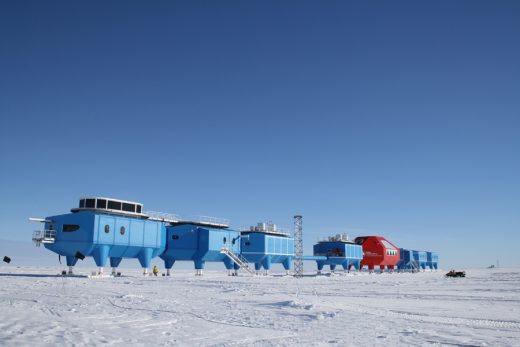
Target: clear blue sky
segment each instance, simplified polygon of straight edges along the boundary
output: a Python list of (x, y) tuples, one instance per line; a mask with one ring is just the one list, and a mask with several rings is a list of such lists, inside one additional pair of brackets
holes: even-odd
[(308, 254), (318, 237), (346, 231), (352, 236), (380, 233), (401, 247), (438, 250), (444, 267), (489, 265), (500, 259), (501, 265), (520, 266), (520, 1), (362, 2), (330, 1), (202, 1), (192, 2), (98, 1), (81, 2), (1, 1), (0, 6), (0, 239), (29, 240), (34, 227), (26, 218), (65, 213), (84, 195), (100, 195), (143, 202), (146, 209), (191, 214), (205, 214), (230, 218), (235, 228), (268, 219), (289, 228), (296, 211), (304, 216), (305, 248)]

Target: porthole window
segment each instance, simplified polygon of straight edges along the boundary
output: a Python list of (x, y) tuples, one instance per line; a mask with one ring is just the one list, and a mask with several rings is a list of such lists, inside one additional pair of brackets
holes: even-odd
[(223, 239), (223, 243), (226, 244), (227, 240), (227, 239), (225, 236)]
[(246, 242), (245, 243), (246, 246), (250, 246), (250, 242), (248, 241)]
[(178, 240), (179, 239), (179, 235), (172, 235), (172, 239), (174, 240)]
[(104, 229), (105, 233), (109, 233), (110, 231), (110, 227), (107, 223), (107, 225), (105, 225)]
[(123, 235), (125, 234), (125, 228), (126, 227), (122, 226), (120, 228), (120, 234)]

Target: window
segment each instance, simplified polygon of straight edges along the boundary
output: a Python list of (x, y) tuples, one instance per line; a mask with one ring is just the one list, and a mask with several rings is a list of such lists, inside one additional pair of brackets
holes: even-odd
[(109, 233), (110, 231), (110, 227), (107, 223), (107, 225), (105, 225), (104, 229), (105, 233)]
[(392, 246), (394, 245), (391, 245), (388, 241), (384, 240), (381, 240), (381, 243), (383, 243), (384, 247), (388, 249), (394, 249), (396, 248)]
[(95, 208), (95, 199), (86, 199), (85, 207), (88, 208)]
[(85, 208), (85, 199), (81, 199), (80, 202), (79, 208), (80, 207), (81, 208)]
[(178, 240), (179, 239), (179, 235), (172, 235), (172, 239), (174, 240)]
[(227, 240), (227, 239), (225, 236), (223, 239), (223, 244), (226, 244)]
[(96, 207), (102, 209), (106, 209), (107, 203), (108, 202), (104, 199), (97, 199), (97, 202)]
[(65, 224), (64, 224), (62, 228), (62, 231), (65, 232), (73, 232), (79, 230), (80, 226), (79, 225)]
[(142, 208), (141, 205), (138, 205), (136, 206), (137, 210), (136, 208), (136, 213), (141, 213), (142, 212)]
[(250, 246), (251, 243), (248, 241), (246, 241), (245, 244), (246, 246)]
[(125, 228), (126, 227), (122, 226), (120, 228), (120, 234), (123, 235), (125, 234)]
[(122, 210), (128, 212), (135, 212), (135, 206), (134, 204), (124, 203), (122, 205)]
[(119, 202), (108, 200), (108, 209), (117, 210), (121, 211), (121, 202)]

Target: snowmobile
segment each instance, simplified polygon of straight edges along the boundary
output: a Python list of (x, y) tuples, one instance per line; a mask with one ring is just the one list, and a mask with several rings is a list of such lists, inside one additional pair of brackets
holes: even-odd
[(458, 271), (452, 270), (446, 274), (446, 277), (466, 277), (466, 275), (464, 271)]

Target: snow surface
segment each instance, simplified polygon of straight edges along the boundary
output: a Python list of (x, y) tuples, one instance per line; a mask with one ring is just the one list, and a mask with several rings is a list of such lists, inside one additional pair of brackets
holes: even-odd
[[(1, 266), (0, 271), (0, 346), (98, 345), (255, 346), (336, 345), (341, 346), (392, 345), (505, 346), (520, 346), (520, 269), (486, 269), (468, 270), (466, 278), (444, 278), (445, 271), (412, 274), (343, 274), (316, 276), (309, 274), (301, 280), (281, 275), (251, 277), (244, 274), (231, 278), (222, 271), (210, 271), (197, 278), (192, 271), (174, 271), (171, 277), (144, 277), (136, 270), (124, 270), (123, 277), (113, 278), (62, 277), (56, 275), (60, 269), (56, 267), (25, 267)], [(88, 270), (78, 269), (81, 274), (88, 275)]]

